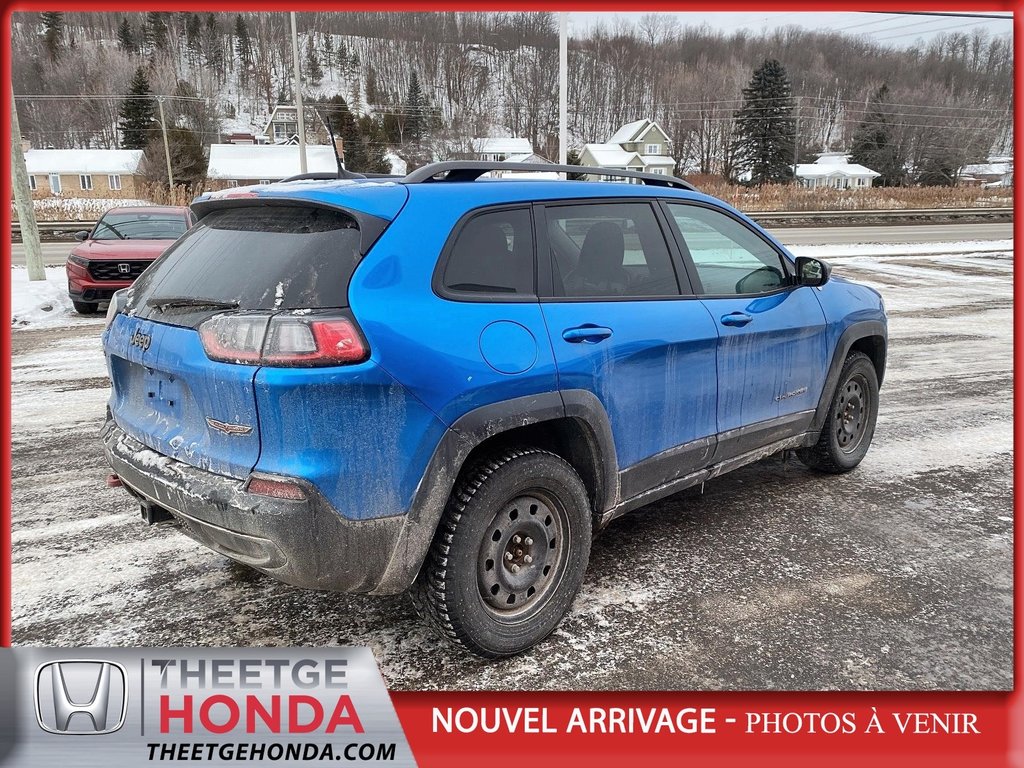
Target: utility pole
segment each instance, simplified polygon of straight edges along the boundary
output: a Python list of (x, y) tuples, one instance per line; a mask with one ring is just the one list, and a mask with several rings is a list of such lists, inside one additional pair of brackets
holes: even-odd
[(560, 13), (559, 56), (559, 164), (567, 165), (567, 45), (568, 13), (564, 11)]
[(46, 279), (42, 256), (38, 229), (21, 142), (21, 135), (12, 83), (11, 88), (11, 142), (12, 182), (22, 241), (25, 248), (28, 277), (29, 281), (41, 281)]
[(157, 98), (165, 155), (166, 164), (168, 175), (169, 191), (173, 196), (174, 184), (166, 124), (163, 106), (164, 100), (164, 96), (158, 96)]
[(800, 111), (800, 96), (796, 97), (796, 103), (794, 127), (793, 167), (794, 184), (799, 185), (799, 180), (797, 176), (798, 154), (799, 127)]
[(301, 76), (295, 12), (290, 12), (290, 18), (293, 53), (294, 77), (294, 98), (297, 114), (297, 123), (300, 154), (300, 173), (307, 174), (307, 161), (304, 120), (301, 89)]

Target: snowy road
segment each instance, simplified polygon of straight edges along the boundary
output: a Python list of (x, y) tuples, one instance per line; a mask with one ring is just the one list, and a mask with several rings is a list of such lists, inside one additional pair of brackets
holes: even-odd
[[(369, 645), (391, 688), (624, 689), (1006, 689), (1012, 688), (1012, 251), (873, 256), (871, 249), (826, 248), (837, 273), (872, 284), (884, 292), (891, 318), (891, 349), (875, 443), (859, 470), (842, 478), (819, 475), (777, 457), (731, 474), (619, 520), (596, 541), (585, 586), (570, 615), (550, 641), (518, 659), (485, 663), (442, 645), (416, 618), (405, 597), (375, 598), (322, 594), (289, 588), (212, 553), (169, 527), (145, 527), (125, 492), (107, 489), (98, 433), (108, 389), (98, 338), (103, 320), (13, 332), (13, 627), (15, 643), (47, 645)], [(811, 247), (796, 252), (823, 255)]]

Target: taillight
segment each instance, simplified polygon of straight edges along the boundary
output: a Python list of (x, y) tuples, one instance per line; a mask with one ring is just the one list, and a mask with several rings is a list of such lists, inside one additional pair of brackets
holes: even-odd
[(351, 364), (363, 361), (369, 356), (369, 350), (354, 322), (348, 316), (335, 314), (299, 316), (293, 315), (240, 314), (234, 315), (225, 314), (214, 317), (200, 325), (199, 332), (207, 356), (214, 360), (231, 363), (283, 367), (312, 367)]

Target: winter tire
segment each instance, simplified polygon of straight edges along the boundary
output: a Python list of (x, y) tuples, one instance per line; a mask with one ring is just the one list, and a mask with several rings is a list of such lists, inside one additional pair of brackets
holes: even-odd
[(498, 658), (523, 652), (545, 639), (563, 619), (579, 590), (589, 558), (592, 530), (591, 512), (585, 486), (573, 468), (559, 456), (534, 448), (509, 449), (477, 462), (461, 476), (449, 500), (428, 555), (411, 592), (417, 611), (447, 639), (482, 657)]
[(847, 472), (855, 468), (864, 457), (870, 445), (875, 428), (878, 410), (878, 379), (873, 363), (864, 353), (854, 352), (847, 356), (818, 441), (814, 446), (798, 450), (797, 454), (801, 461), (810, 467), (821, 471), (835, 474)]

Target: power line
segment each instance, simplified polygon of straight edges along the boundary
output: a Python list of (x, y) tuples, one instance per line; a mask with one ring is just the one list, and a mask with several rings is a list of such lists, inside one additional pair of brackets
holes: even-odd
[(956, 17), (1007, 20), (1013, 21), (1013, 15), (969, 12), (944, 12), (936, 11), (932, 12), (906, 11), (902, 12), (896, 11), (865, 11), (865, 13), (881, 14), (901, 16), (923, 16)]

